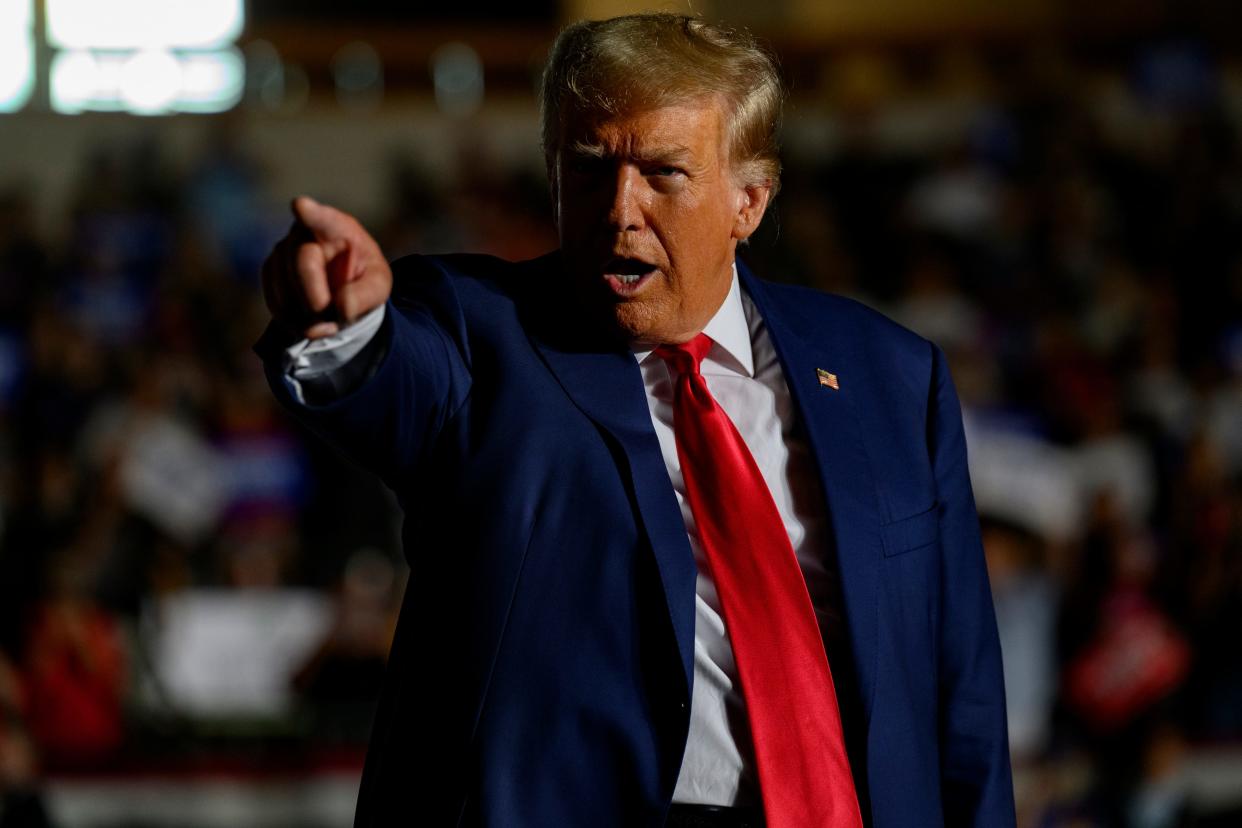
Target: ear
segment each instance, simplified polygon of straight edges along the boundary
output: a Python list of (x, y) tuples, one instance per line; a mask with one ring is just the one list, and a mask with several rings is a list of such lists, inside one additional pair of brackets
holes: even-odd
[(740, 186), (737, 190), (737, 210), (734, 217), (732, 236), (736, 241), (744, 241), (757, 229), (764, 215), (772, 193), (771, 182), (766, 180), (760, 183)]

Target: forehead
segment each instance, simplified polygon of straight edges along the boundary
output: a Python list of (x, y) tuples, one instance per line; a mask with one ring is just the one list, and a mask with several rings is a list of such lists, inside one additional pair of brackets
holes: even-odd
[(619, 114), (569, 114), (564, 125), (562, 147), (570, 152), (585, 150), (597, 154), (602, 152), (612, 155), (644, 155), (653, 152), (681, 151), (691, 153), (704, 159), (723, 157), (724, 137), (722, 103), (715, 95), (682, 102), (631, 109)]

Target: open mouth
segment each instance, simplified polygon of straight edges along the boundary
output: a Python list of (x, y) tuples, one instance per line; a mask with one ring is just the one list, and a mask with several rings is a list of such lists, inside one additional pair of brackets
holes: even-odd
[(616, 257), (606, 262), (602, 270), (604, 278), (615, 293), (621, 296), (632, 296), (644, 286), (657, 271), (655, 266), (639, 259), (626, 257)]

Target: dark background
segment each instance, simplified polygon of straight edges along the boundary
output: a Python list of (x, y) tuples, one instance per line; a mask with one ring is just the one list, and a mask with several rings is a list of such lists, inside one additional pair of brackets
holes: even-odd
[[(0, 123), (0, 826), (348, 826), (371, 710), (405, 577), (392, 501), (374, 481), (316, 443), (276, 410), (250, 348), (266, 320), (256, 277), (263, 256), (288, 225), (287, 200), (303, 191), (357, 213), (391, 255), (468, 249), (521, 259), (554, 247), (533, 96), (545, 51), (563, 21), (640, 9), (625, 2), (420, 4), (253, 1), (238, 47), (246, 62), (246, 86), (237, 106), (217, 115), (58, 114), (49, 108), (47, 72), (54, 55), (36, 21), (39, 78), (30, 103)], [(1237, 4), (1221, 2), (868, 2), (719, 2), (695, 8), (750, 28), (772, 45), (790, 82), (782, 193), (744, 255), (767, 277), (847, 293), (881, 309), (945, 347), (965, 406), (973, 474), (1004, 648), (1021, 825), (1159, 828), (1242, 824), (1242, 41)]]

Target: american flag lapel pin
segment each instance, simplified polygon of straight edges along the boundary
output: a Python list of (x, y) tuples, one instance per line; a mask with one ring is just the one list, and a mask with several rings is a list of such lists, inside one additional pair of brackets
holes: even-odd
[(837, 375), (822, 369), (817, 368), (816, 371), (819, 384), (824, 387), (830, 388), (834, 390), (840, 390), (839, 381)]

